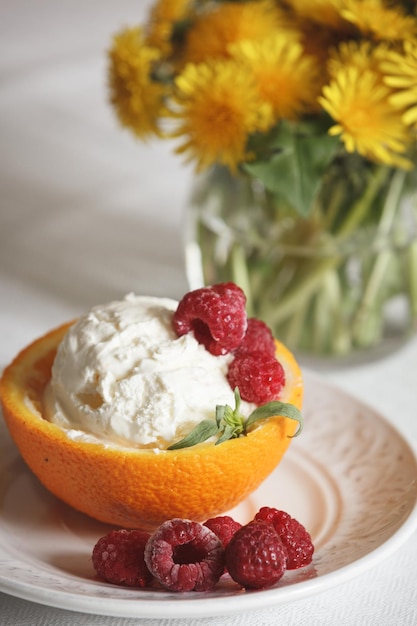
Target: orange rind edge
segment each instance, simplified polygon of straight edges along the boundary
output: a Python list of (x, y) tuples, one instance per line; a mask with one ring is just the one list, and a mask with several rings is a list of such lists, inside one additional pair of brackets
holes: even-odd
[[(42, 417), (42, 396), (51, 375), (51, 369), (58, 345), (73, 321), (52, 330), (23, 349), (4, 371), (0, 383), (0, 395), (5, 421), (11, 436), (26, 464), (48, 491), (75, 509), (101, 522), (127, 528), (138, 528), (151, 531), (168, 518), (179, 517), (202, 521), (231, 509), (240, 503), (264, 481), (277, 466), (286, 452), (298, 425), (292, 420), (279, 416), (265, 419), (246, 436), (224, 442), (216, 446), (212, 443), (205, 443), (189, 448), (172, 451), (159, 451), (122, 448), (76, 440), (69, 437), (63, 429)], [(276, 355), (286, 371), (286, 383), (281, 401), (292, 403), (301, 410), (304, 390), (301, 371), (292, 353), (280, 342), (276, 340)]]

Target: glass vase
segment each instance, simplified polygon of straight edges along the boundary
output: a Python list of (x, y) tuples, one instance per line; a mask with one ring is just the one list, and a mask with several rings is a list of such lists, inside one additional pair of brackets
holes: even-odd
[(274, 334), (300, 356), (341, 357), (345, 360), (350, 356), (382, 354), (405, 340), (417, 329), (417, 201), (415, 173), (367, 163), (356, 156), (348, 156), (331, 165), (308, 216), (300, 216), (280, 198), (269, 193), (258, 179), (242, 174), (233, 175), (225, 168), (217, 167), (195, 179), (187, 215), (185, 252), (187, 277), (191, 289), (224, 281), (233, 281), (243, 288), (247, 297), (248, 314), (264, 320), (271, 328)]

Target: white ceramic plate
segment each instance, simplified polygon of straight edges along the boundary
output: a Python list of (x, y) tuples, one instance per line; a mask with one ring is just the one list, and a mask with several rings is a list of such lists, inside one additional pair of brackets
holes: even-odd
[(47, 493), (25, 467), (9, 438), (2, 422), (0, 428), (0, 590), (19, 597), (47, 605), (89, 613), (122, 617), (179, 618), (223, 615), (276, 605), (310, 595), (340, 583), (362, 572), (390, 553), (406, 539), (417, 525), (417, 454), (397, 431), (381, 416), (370, 408), (313, 376), (306, 375), (305, 428), (301, 436), (293, 441), (285, 458), (278, 468), (250, 498), (230, 513), (240, 521), (247, 522), (262, 505), (274, 506), (286, 510), (305, 524), (312, 535), (316, 548), (313, 563), (306, 568), (286, 573), (276, 586), (267, 590), (243, 592), (230, 580), (222, 580), (214, 591), (203, 593), (170, 593), (158, 590), (136, 590), (106, 584), (96, 579), (90, 560), (91, 551), (97, 539), (111, 529), (74, 511)]

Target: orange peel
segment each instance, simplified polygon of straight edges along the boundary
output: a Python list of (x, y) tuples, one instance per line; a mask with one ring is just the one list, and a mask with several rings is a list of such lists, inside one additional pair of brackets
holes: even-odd
[[(42, 406), (44, 390), (51, 377), (51, 370), (57, 347), (71, 324), (66, 324), (50, 331), (21, 351), (3, 373), (0, 383), (0, 394), (4, 417), (10, 433), (25, 463), (47, 489), (58, 498), (79, 511), (102, 522), (128, 528), (139, 528), (151, 531), (168, 518), (181, 517), (201, 521), (222, 513), (236, 506), (255, 490), (276, 467), (285, 453), (297, 428), (293, 420), (279, 416), (267, 418), (254, 427), (246, 436), (226, 441), (216, 446), (211, 441), (175, 451), (124, 448), (72, 439), (62, 428), (44, 419)], [(286, 383), (279, 399), (301, 409), (303, 394), (303, 383), (300, 368), (291, 352), (281, 343), (276, 340), (276, 355), (286, 371)]]

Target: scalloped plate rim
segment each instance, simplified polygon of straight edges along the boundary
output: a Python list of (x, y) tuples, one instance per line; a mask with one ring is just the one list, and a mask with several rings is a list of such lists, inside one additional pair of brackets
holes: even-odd
[[(193, 592), (186, 594), (152, 591), (146, 593), (153, 596), (149, 599), (141, 598), (133, 593), (141, 594), (141, 590), (131, 590), (133, 597), (128, 599), (109, 597), (110, 591), (117, 594), (119, 588), (93, 579), (87, 581), (95, 590), (95, 594), (90, 595), (78, 594), (71, 591), (51, 589), (44, 585), (25, 582), (17, 578), (13, 579), (13, 558), (8, 561), (0, 557), (0, 590), (13, 596), (47, 606), (99, 615), (120, 617), (165, 618), (192, 618), (231, 614), (270, 607), (304, 598), (336, 586), (352, 579), (380, 562), (391, 554), (404, 543), (417, 527), (417, 495), (414, 490), (409, 499), (409, 510), (389, 537), (360, 557), (336, 569), (313, 578), (268, 589), (245, 592), (233, 589), (232, 592), (197, 594)], [(306, 383), (319, 387), (322, 392), (329, 391), (353, 406), (369, 412), (377, 422), (394, 433), (400, 444), (412, 460), (414, 469), (417, 469), (417, 444), (405, 438), (401, 430), (372, 407), (314, 373), (304, 371)], [(0, 545), (4, 544), (5, 538), (0, 525)], [(12, 454), (19, 460), (17, 451)], [(67, 573), (62, 580), (64, 586)], [(291, 447), (287, 455), (291, 456)], [(0, 426), (5, 429), (3, 422)], [(2, 515), (0, 510), (0, 524)]]

